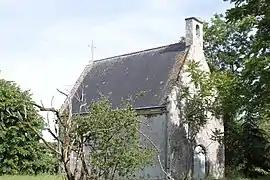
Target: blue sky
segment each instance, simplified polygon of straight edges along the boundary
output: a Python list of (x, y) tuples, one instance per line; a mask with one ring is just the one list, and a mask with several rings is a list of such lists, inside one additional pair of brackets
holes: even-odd
[(52, 96), (55, 96), (54, 106), (59, 107), (65, 98), (57, 93), (56, 88), (67, 90), (71, 88), (85, 66), (91, 58), (91, 52), (88, 46), (93, 40), (96, 47), (94, 55), (95, 59), (107, 57), (154, 47), (177, 42), (184, 35), (185, 25), (184, 18), (192, 16), (196, 16), (208, 21), (214, 13), (222, 13), (231, 5), (220, 0), (105, 0), (39, 0), (0, 0), (0, 64), (1, 76), (9, 80), (14, 80), (24, 89), (31, 89), (34, 99), (39, 102), (41, 99), (45, 105), (50, 106)]

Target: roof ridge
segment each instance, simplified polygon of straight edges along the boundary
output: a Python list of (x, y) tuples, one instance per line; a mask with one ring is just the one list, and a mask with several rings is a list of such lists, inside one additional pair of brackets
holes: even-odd
[(145, 52), (156, 50), (170, 46), (177, 45), (181, 45), (179, 44), (185, 45), (185, 43), (179, 42), (171, 44), (170, 44), (157, 47), (153, 48), (146, 49), (142, 50), (129, 53), (122, 54), (118, 55), (105, 58), (99, 59), (100, 60), (96, 60), (92, 61), (95, 62), (93, 63), (107, 60), (109, 60), (121, 57), (129, 56)]

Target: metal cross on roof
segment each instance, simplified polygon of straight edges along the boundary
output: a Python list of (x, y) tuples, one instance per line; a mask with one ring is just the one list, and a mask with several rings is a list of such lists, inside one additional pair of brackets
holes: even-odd
[(87, 46), (91, 48), (91, 51), (92, 61), (94, 61), (94, 50), (96, 47), (95, 48), (94, 44), (92, 39), (92, 44)]

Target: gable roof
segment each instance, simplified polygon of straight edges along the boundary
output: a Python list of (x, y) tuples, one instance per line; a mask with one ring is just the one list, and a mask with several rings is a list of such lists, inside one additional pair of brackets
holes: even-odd
[(114, 108), (120, 104), (123, 99), (125, 100), (130, 96), (134, 96), (142, 91), (145, 93), (142, 97), (136, 98), (132, 107), (137, 108), (162, 105), (164, 102), (165, 95), (168, 89), (168, 83), (176, 73), (180, 71), (178, 60), (179, 60), (179, 55), (185, 56), (188, 48), (182, 43), (177, 43), (169, 45), (142, 51), (118, 56), (95, 61), (92, 62), (91, 66), (86, 67), (73, 90), (72, 107), (74, 113), (84, 112), (86, 108), (81, 105), (84, 103), (98, 100), (101, 94), (108, 97)]

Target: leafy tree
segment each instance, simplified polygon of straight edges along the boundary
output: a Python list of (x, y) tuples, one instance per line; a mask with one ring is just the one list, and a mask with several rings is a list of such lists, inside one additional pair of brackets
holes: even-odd
[(44, 140), (40, 131), (37, 130), (28, 119), (27, 111), (16, 113), (7, 112), (11, 117), (23, 123), (38, 137), (43, 141), (45, 146), (49, 148), (59, 159), (66, 174), (66, 178), (70, 180), (81, 179), (79, 180), (90, 179), (98, 179), (102, 178), (109, 179), (115, 179), (121, 177), (127, 177), (134, 174), (135, 171), (139, 170), (152, 162), (152, 148), (146, 147), (146, 145), (139, 143), (139, 134), (146, 138), (148, 137), (138, 130), (141, 124), (135, 111), (130, 105), (125, 104), (112, 111), (111, 105), (108, 100), (102, 98), (97, 102), (93, 102), (87, 112), (83, 114), (73, 114), (71, 100), (67, 95), (68, 105), (63, 112), (53, 108), (48, 108), (35, 104), (33, 104), (42, 111), (53, 112), (56, 116), (55, 121), (55, 125), (58, 125), (59, 134), (55, 134), (50, 128), (46, 128), (57, 141), (60, 146), (56, 147)]
[(239, 78), (240, 75), (243, 68), (244, 61), (243, 52), (248, 52), (250, 48), (250, 43), (246, 42), (250, 39), (252, 40), (252, 36), (249, 37), (250, 28), (244, 28), (240, 27), (243, 23), (244, 19), (242, 22), (237, 22), (237, 24), (233, 24), (227, 23), (223, 15), (215, 15), (211, 20), (211, 24), (207, 23), (204, 27), (205, 37), (204, 35), (205, 42), (204, 44), (205, 54), (212, 73), (214, 73), (218, 76), (221, 76), (219, 81), (216, 85), (218, 90), (219, 98), (221, 104), (217, 110), (216, 108), (218, 114), (223, 116), (225, 129), (225, 164), (231, 166), (238, 163), (236, 159), (239, 153), (236, 149), (231, 147), (239, 146), (238, 142), (239, 132), (240, 128), (235, 119), (239, 111), (241, 104), (241, 96), (239, 96), (241, 84)]
[(252, 54), (251, 48), (254, 43), (254, 35), (251, 33), (253, 29), (251, 25), (257, 20), (253, 17), (249, 17), (242, 20), (234, 23), (230, 23), (226, 22), (224, 15), (220, 14), (216, 14), (211, 20), (211, 24), (207, 23), (205, 24), (204, 29), (205, 34), (204, 37), (205, 41), (204, 44), (205, 54), (208, 62), (212, 71), (222, 71), (227, 72), (233, 75), (238, 75), (242, 72), (245, 60), (246, 55)]
[(152, 162), (152, 150), (140, 143), (139, 135), (140, 121), (134, 109), (128, 105), (118, 109), (113, 110), (108, 99), (102, 98), (98, 102), (91, 104), (89, 111), (89, 115), (82, 117), (77, 116), (74, 120), (78, 128), (77, 131), (78, 134), (84, 134), (84, 138), (86, 143), (89, 148), (89, 153), (87, 160), (92, 165), (91, 171), (95, 172), (92, 178), (98, 178), (102, 177), (106, 179), (114, 179), (120, 177), (126, 177), (134, 174), (135, 170), (139, 170)]
[(243, 79), (244, 87), (246, 87), (245, 91), (249, 91), (251, 95), (246, 97), (246, 102), (250, 101), (250, 111), (252, 108), (253, 112), (259, 114), (256, 119), (269, 119), (269, 89), (270, 85), (269, 81), (270, 75), (269, 73), (270, 69), (269, 67), (270, 59), (270, 1), (264, 0), (231, 0), (231, 3), (235, 3), (235, 7), (227, 10), (226, 21), (234, 23), (239, 21), (243, 18), (245, 19), (250, 18), (254, 19), (248, 24), (246, 23), (249, 27), (253, 29), (253, 41), (251, 42), (250, 51), (252, 53), (242, 53), (242, 55), (245, 59), (245, 63), (243, 67), (243, 71), (242, 75)]
[[(263, 51), (268, 51), (265, 49), (269, 49), (270, 37), (270, 1), (268, 0), (230, 0), (230, 2), (235, 4), (235, 7), (232, 8), (227, 10), (227, 15), (226, 17), (228, 21), (233, 22), (240, 20), (246, 17), (251, 16), (256, 18), (256, 23), (253, 24), (253, 27), (257, 29), (256, 36), (258, 40), (256, 46), (257, 44), (257, 48), (262, 48), (266, 50)], [(223, 1), (227, 1), (229, 0), (225, 0)]]
[[(38, 151), (38, 155), (39, 159), (36, 163), (35, 175), (39, 174), (51, 174), (53, 175), (58, 173), (59, 165), (59, 163), (56, 154), (49, 150), (45, 144), (44, 143), (40, 143), (40, 147), (41, 149), (42, 150)], [(50, 143), (53, 147), (57, 147), (57, 143), (53, 142), (54, 143)]]
[[(216, 112), (223, 116), (225, 125), (226, 165), (234, 168), (238, 168), (248, 175), (252, 174), (258, 167), (266, 171), (270, 170), (269, 157), (269, 143), (266, 136), (266, 132), (259, 126), (264, 122), (269, 122), (269, 84), (268, 80), (270, 75), (269, 68), (269, 57), (265, 50), (264, 44), (260, 45), (261, 37), (259, 39), (258, 31), (254, 32), (255, 25), (258, 24), (257, 17), (250, 15), (240, 20), (231, 21), (227, 21), (225, 16), (220, 15), (215, 15), (211, 24), (206, 24), (205, 29), (205, 47), (207, 59), (210, 65), (212, 72), (220, 77), (220, 82), (216, 85), (220, 103)], [(236, 146), (240, 148), (230, 148)], [(259, 158), (256, 154), (260, 154)]]
[[(44, 167), (50, 167), (50, 162), (50, 158), (46, 156), (43, 152), (46, 150), (41, 145), (39, 141), (40, 139), (37, 135), (24, 125), (24, 123), (10, 116), (10, 113), (16, 113), (25, 114), (26, 109), (28, 113), (28, 121), (41, 133), (44, 124), (42, 118), (32, 104), (31, 94), (27, 91), (23, 91), (17, 84), (0, 79), (0, 84), (0, 152), (0, 175), (7, 174), (37, 174), (42, 172), (47, 173), (44, 169)], [(46, 162), (46, 158), (49, 162)]]

